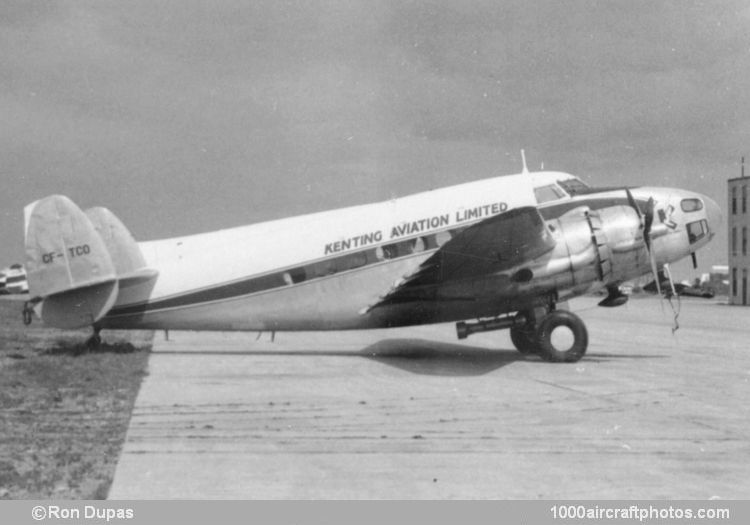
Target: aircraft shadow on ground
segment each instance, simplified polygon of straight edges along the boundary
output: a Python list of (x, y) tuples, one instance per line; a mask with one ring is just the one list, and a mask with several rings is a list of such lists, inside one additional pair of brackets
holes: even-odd
[(341, 357), (355, 357), (366, 358), (416, 374), (442, 376), (476, 376), (486, 374), (516, 361), (539, 360), (536, 356), (525, 357), (514, 349), (491, 349), (419, 339), (385, 339), (359, 350), (340, 351), (336, 350), (260, 350), (192, 351), (164, 351), (165, 355), (214, 355), (254, 356)]
[[(267, 350), (236, 350), (201, 352), (197, 351), (166, 351), (165, 354), (198, 355), (277, 356), (316, 357), (356, 357), (365, 358), (415, 374), (439, 376), (480, 376), (519, 361), (537, 361), (539, 365), (566, 366), (571, 364), (550, 363), (535, 355), (524, 355), (513, 349), (494, 349), (420, 339), (385, 339), (358, 350)], [(667, 359), (670, 355), (656, 354), (615, 354), (603, 352), (586, 354), (580, 363), (605, 363), (611, 361), (625, 359)]]
[(468, 376), (483, 375), (512, 363), (525, 360), (524, 356), (515, 350), (498, 350), (418, 339), (385, 339), (365, 348), (360, 352), (362, 356), (415, 374), (443, 376)]
[[(429, 375), (460, 376), (481, 375), (518, 361), (538, 361), (540, 365), (564, 366), (568, 363), (551, 363), (535, 355), (525, 356), (514, 349), (491, 349), (417, 339), (392, 339), (380, 341), (361, 351), (365, 357), (418, 374)], [(603, 352), (598, 352), (584, 355), (581, 363), (604, 363), (615, 360), (646, 359), (665, 359), (671, 356), (660, 354), (614, 354)]]

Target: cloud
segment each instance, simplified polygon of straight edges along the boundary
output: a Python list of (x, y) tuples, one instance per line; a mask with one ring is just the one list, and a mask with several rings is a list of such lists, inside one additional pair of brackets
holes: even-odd
[[(750, 17), (744, 3), (660, 2), (539, 1), (413, 2), (150, 1), (127, 2), (4, 2), (0, 9), (0, 107), (5, 121), (0, 133), (3, 181), (13, 181), (13, 188), (0, 197), (3, 212), (20, 214), (20, 204), (53, 192), (66, 192), (85, 205), (103, 204), (114, 209), (141, 239), (174, 235), (371, 200), (518, 170), (518, 149), (526, 147), (530, 161), (583, 174), (599, 185), (616, 184), (622, 176), (636, 184), (653, 180), (656, 165), (676, 184), (708, 166), (730, 166), (745, 144), (748, 118)], [(4, 224), (0, 232), (0, 244), (19, 246), (19, 235)], [(718, 192), (716, 182), (698, 182), (698, 190)]]

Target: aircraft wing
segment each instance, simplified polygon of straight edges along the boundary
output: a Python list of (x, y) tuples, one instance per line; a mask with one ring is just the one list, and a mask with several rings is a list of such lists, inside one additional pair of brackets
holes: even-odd
[(402, 302), (439, 299), (437, 292), (441, 285), (477, 278), (501, 272), (540, 256), (554, 248), (555, 241), (536, 207), (520, 207), (480, 222), (460, 232), (443, 245), (440, 249), (420, 265), (418, 269), (398, 284), (372, 308)]

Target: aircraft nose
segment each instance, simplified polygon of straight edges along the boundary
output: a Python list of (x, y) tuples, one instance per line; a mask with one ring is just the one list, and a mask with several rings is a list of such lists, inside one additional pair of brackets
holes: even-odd
[(713, 236), (718, 231), (721, 226), (723, 219), (722, 211), (718, 204), (710, 198), (704, 196), (704, 201), (706, 209), (706, 216), (709, 227), (709, 230)]

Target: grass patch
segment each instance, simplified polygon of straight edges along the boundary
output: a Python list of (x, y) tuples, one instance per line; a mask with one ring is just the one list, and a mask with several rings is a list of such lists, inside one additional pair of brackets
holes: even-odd
[(104, 499), (109, 490), (139, 387), (146, 370), (153, 335), (151, 331), (102, 331), (104, 344), (93, 350), (84, 343), (91, 334), (90, 330), (68, 331), (45, 328), (37, 319), (28, 327), (23, 325), (20, 312), (23, 302), (3, 298), (0, 302), (0, 499)]

